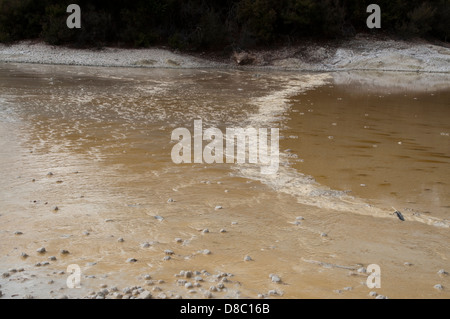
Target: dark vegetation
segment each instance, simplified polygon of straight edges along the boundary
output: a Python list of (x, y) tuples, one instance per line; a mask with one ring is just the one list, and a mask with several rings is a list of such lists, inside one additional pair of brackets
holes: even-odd
[[(105, 45), (139, 47), (147, 47), (157, 45), (167, 45), (175, 49), (187, 50), (224, 49), (246, 48), (276, 44), (288, 44), (305, 38), (336, 39), (350, 37), (359, 32), (379, 33), (381, 32), (401, 38), (418, 37), (432, 38), (446, 41), (450, 40), (450, 0), (431, 0), (427, 1), (405, 0), (249, 0), (102, 0), (95, 1), (79, 0), (60, 1), (54, 0), (0, 0), (0, 42), (12, 42), (24, 39), (40, 39), (52, 44), (63, 44), (100, 47)], [(366, 20), (369, 15), (366, 11), (367, 6), (372, 3), (380, 5), (382, 12), (382, 28), (369, 30), (366, 25)], [(67, 29), (66, 20), (69, 15), (66, 11), (67, 6), (73, 2), (81, 6), (82, 29)]]

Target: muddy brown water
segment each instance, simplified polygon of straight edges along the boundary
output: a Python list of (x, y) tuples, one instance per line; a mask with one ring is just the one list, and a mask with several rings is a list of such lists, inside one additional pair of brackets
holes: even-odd
[[(392, 298), (448, 298), (449, 277), (437, 273), (441, 268), (449, 271), (450, 157), (450, 88), (445, 86), (411, 89), (342, 82), (334, 74), (313, 74), (227, 70), (174, 70), (78, 67), (2, 64), (0, 68), (0, 269), (3, 274), (12, 268), (25, 270), (0, 278), (4, 298), (22, 298), (28, 294), (37, 298), (82, 297), (106, 283), (110, 287), (143, 286), (156, 296), (199, 298), (220, 280), (213, 275), (224, 272), (233, 274), (220, 291), (211, 292), (217, 298), (254, 298), (276, 291), (270, 298), (367, 298), (370, 290)], [(195, 164), (175, 165), (171, 160), (171, 131), (179, 126), (192, 130), (194, 119), (202, 119), (205, 127), (280, 127), (280, 168), (276, 176), (260, 176), (258, 167), (223, 164)], [(180, 270), (207, 270), (202, 283), (191, 292), (176, 284)], [(381, 289), (369, 289), (366, 285), (367, 275), (356, 270), (371, 264), (381, 265)], [(80, 265), (82, 289), (69, 289), (66, 285), (67, 273), (61, 273), (71, 264)], [(392, 206), (403, 212), (405, 223), (393, 215)], [(268, 274), (280, 275), (282, 283), (272, 283)], [(174, 252), (170, 260), (164, 260), (167, 248)], [(46, 247), (47, 253), (37, 254), (38, 247)], [(153, 283), (144, 280), (144, 274), (152, 275)], [(70, 255), (60, 255), (60, 249), (69, 249)], [(49, 265), (37, 267), (35, 263), (49, 261)], [(126, 263), (127, 258), (137, 258), (137, 263)], [(443, 284), (444, 290), (434, 289), (435, 284)], [(375, 75), (381, 83), (384, 75)], [(243, 261), (248, 254), (252, 261)], [(21, 258), (22, 251), (30, 256)], [(47, 260), (54, 255), (57, 261)]]

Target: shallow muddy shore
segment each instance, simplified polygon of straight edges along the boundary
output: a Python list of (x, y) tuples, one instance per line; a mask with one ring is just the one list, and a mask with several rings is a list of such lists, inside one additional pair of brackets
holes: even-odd
[[(1, 298), (365, 298), (448, 298), (450, 283), (448, 272), (449, 247), (448, 218), (445, 214), (437, 216), (402, 210), (407, 221), (400, 221), (389, 208), (371, 205), (365, 198), (335, 191), (294, 170), (296, 157), (285, 150), (296, 145), (293, 111), (320, 115), (307, 93), (329, 85), (352, 85), (366, 81), (375, 87), (389, 84), (391, 90), (404, 92), (406, 83), (429, 83), (415, 87), (430, 95), (449, 88), (447, 75), (383, 75), (358, 73), (312, 74), (211, 69), (187, 70), (93, 68), (76, 66), (51, 66), (27, 64), (7, 64), (1, 66), (2, 119), (0, 149), (2, 179), (0, 197)], [(176, 127), (189, 125), (199, 116), (207, 126), (248, 125), (274, 125), (281, 128), (282, 161), (279, 174), (272, 179), (258, 177), (253, 166), (231, 167), (224, 165), (174, 165), (170, 159), (170, 132)], [(380, 264), (382, 271), (382, 288), (370, 290), (366, 285), (369, 264)], [(69, 289), (66, 284), (68, 265), (79, 264), (81, 271), (81, 289)], [(448, 143), (447, 135), (438, 135), (443, 143)]]

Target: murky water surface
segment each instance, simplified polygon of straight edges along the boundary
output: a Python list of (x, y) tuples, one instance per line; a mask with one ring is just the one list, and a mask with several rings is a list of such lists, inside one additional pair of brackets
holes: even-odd
[[(450, 223), (450, 87), (442, 84), (409, 88), (396, 85), (418, 75), (406, 75), (398, 80), (388, 75), (370, 75), (378, 84), (342, 80), (342, 75), (216, 70), (180, 70), (120, 69), (5, 64), (0, 66), (0, 267), (3, 274), (11, 268), (25, 269), (0, 278), (4, 298), (22, 298), (28, 294), (45, 299), (62, 296), (81, 297), (105, 284), (121, 288), (137, 285), (152, 291), (155, 297), (203, 298), (211, 286), (219, 286), (213, 297), (225, 298), (269, 296), (273, 298), (366, 298), (371, 290), (365, 286), (367, 275), (357, 270), (377, 263), (382, 268), (382, 287), (376, 292), (394, 298), (449, 298), (449, 291), (432, 288), (437, 284), (450, 287), (448, 276), (436, 274), (441, 268), (450, 271), (449, 227)], [(173, 164), (171, 133), (176, 127), (184, 127), (193, 132), (194, 119), (202, 119), (204, 128), (217, 127), (224, 132), (227, 127), (280, 128), (280, 168), (276, 175), (261, 176), (259, 166), (222, 164)], [(199, 270), (203, 279), (191, 292), (177, 282), (181, 270)], [(65, 271), (69, 264), (78, 264), (82, 271), (82, 289), (67, 289)], [(392, 206), (403, 212), (406, 222), (394, 217)], [(223, 272), (232, 274), (221, 289), (219, 283)], [(273, 283), (268, 274), (278, 274), (283, 282)], [(35, 252), (40, 247), (46, 247), (45, 255)], [(70, 254), (61, 256), (60, 249), (69, 249)], [(135, 258), (137, 263), (126, 263), (128, 258)], [(153, 281), (145, 280), (144, 274), (150, 274)], [(35, 266), (46, 261), (49, 265)]]

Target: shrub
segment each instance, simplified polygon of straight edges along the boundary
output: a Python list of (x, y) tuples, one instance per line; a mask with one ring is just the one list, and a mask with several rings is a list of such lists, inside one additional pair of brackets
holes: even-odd
[(435, 17), (436, 12), (436, 8), (434, 8), (428, 3), (424, 2), (419, 6), (407, 13), (408, 20), (404, 22), (400, 28), (400, 30), (404, 35), (409, 36), (423, 36), (429, 33), (432, 29), (433, 18)]

